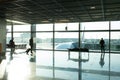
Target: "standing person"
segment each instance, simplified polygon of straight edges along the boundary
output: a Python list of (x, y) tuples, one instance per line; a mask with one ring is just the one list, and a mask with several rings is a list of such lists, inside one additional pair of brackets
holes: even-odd
[(32, 36), (29, 40), (29, 44), (30, 48), (29, 47), (26, 51), (27, 55), (30, 50), (32, 54), (33, 44), (33, 40)]
[(9, 41), (9, 45), (11, 49), (11, 55), (10, 53), (11, 58), (13, 58), (13, 54), (15, 51), (15, 45), (14, 38), (13, 38)]
[(101, 48), (101, 53), (104, 52), (105, 52), (105, 42), (102, 37), (99, 43)]
[(105, 53), (105, 42), (102, 37), (99, 43), (101, 48), (101, 55), (99, 64), (100, 64), (102, 68), (105, 63), (104, 61)]
[(105, 42), (102, 37), (99, 43), (101, 48), (101, 52), (104, 51), (105, 51)]

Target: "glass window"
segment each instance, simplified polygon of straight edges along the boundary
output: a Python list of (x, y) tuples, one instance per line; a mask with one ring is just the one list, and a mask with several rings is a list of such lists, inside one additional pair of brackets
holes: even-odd
[(67, 30), (78, 30), (79, 28), (79, 23), (68, 23), (67, 26)]
[(111, 32), (111, 50), (114, 51), (120, 51), (120, 32)]
[(85, 47), (92, 50), (100, 50), (100, 47), (99, 42), (102, 37), (105, 41), (106, 46), (106, 50), (108, 50), (109, 46), (109, 32), (85, 32), (84, 35), (84, 43), (83, 41), (84, 47)]
[(7, 29), (6, 27), (7, 31), (7, 32), (11, 32), (11, 25), (7, 25)]
[(24, 43), (28, 44), (29, 42), (30, 37), (30, 33), (14, 33), (13, 36), (14, 36), (14, 40), (16, 44), (20, 44)]
[(120, 31), (120, 21), (112, 21), (111, 24), (111, 29), (119, 29)]
[(9, 44), (9, 42), (11, 39), (11, 33), (7, 33), (6, 43)]
[(79, 23), (56, 23), (55, 26), (55, 30), (58, 31), (73, 30), (78, 30), (79, 28)]
[(39, 49), (52, 49), (53, 43), (52, 45), (53, 41), (52, 42), (53, 38), (53, 33), (51, 32), (47, 32), (43, 33), (36, 33), (36, 48)]
[(77, 48), (78, 46), (78, 33), (76, 32), (56, 32), (55, 35), (55, 49), (58, 50), (67, 50), (69, 48)]
[(81, 30), (109, 30), (109, 23), (107, 22), (83, 22), (85, 23), (81, 23)]
[(36, 31), (52, 31), (53, 29), (53, 24), (36, 24)]
[(30, 25), (14, 25), (13, 27), (13, 31), (30, 31)]

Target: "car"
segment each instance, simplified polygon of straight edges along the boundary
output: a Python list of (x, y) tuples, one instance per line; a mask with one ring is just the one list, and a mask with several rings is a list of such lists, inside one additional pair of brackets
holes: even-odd
[(58, 43), (60, 44), (56, 45), (55, 50), (64, 50), (71, 49), (78, 48), (79, 44), (78, 46), (78, 42), (66, 42), (64, 43)]

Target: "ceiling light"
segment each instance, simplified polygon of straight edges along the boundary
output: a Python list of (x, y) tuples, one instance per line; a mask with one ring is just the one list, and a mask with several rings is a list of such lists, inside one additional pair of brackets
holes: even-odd
[(69, 22), (69, 20), (67, 19), (63, 19), (58, 21), (65, 22)]
[(46, 23), (50, 21), (47, 20), (43, 20), (45, 21), (40, 21)]
[(30, 14), (32, 14), (32, 12), (27, 12)]
[(91, 6), (90, 9), (95, 9), (96, 7), (95, 6)]
[(24, 22), (18, 21), (7, 19), (5, 20), (8, 22), (10, 22), (20, 24), (29, 24)]

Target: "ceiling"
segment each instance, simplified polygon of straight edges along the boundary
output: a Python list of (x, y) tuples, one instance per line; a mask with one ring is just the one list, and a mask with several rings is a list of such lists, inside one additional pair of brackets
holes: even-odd
[(19, 21), (32, 24), (45, 23), (62, 22), (81, 22), (98, 21), (111, 21), (120, 20), (120, 0), (0, 0), (0, 17), (2, 18), (6, 18), (6, 19)]

